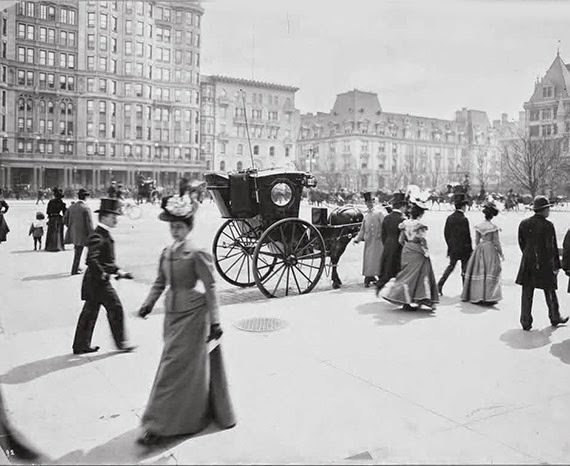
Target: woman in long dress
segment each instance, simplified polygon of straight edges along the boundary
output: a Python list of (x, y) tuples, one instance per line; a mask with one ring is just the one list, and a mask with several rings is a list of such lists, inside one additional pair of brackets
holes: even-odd
[(501, 262), (504, 258), (499, 237), (500, 228), (491, 221), (499, 212), (496, 206), (492, 201), (484, 206), (483, 211), (485, 221), (475, 226), (476, 239), (475, 239), (476, 247), (467, 265), (461, 301), (484, 304), (494, 304), (502, 299), (501, 281)]
[(402, 222), (399, 227), (402, 231), (399, 239), (403, 244), (401, 259), (401, 271), (380, 291), (380, 296), (391, 303), (403, 305), (403, 310), (415, 310), (419, 308), (426, 310), (434, 310), (439, 300), (437, 285), (429, 255), (426, 238), (427, 226), (420, 221), (427, 207), (423, 202), (413, 200), (410, 212), (410, 218)]
[[(148, 315), (159, 297), (166, 288), (164, 327), (164, 346), (156, 376), (142, 421), (144, 433), (137, 442), (146, 445), (156, 444), (164, 437), (196, 433), (206, 428), (212, 418), (223, 428), (233, 427), (236, 423), (227, 383), (220, 345), (208, 353), (208, 341), (219, 338), (222, 334), (219, 317), (211, 255), (206, 252), (195, 248), (187, 237), (193, 227), (193, 217), (197, 204), (186, 197), (175, 196), (163, 200), (163, 211), (158, 218), (170, 223), (170, 231), (175, 243), (163, 250), (160, 259), (158, 274), (148, 296), (138, 312), (141, 317)], [(206, 293), (199, 292), (195, 287), (198, 281), (202, 282)]]
[(63, 216), (66, 212), (66, 205), (63, 200), (63, 191), (58, 188), (54, 188), (53, 193), (54, 197), (47, 203), (47, 212), (48, 220), (46, 240), (45, 250), (54, 252), (63, 251), (64, 249)]

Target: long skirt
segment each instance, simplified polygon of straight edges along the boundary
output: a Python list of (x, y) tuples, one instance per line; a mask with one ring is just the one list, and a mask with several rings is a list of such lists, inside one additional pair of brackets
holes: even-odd
[(406, 242), (402, 250), (401, 261), (402, 269), (381, 291), (380, 296), (390, 302), (396, 304), (425, 304), (432, 306), (439, 301), (437, 285), (430, 258), (425, 256), (421, 245), (415, 242)]
[(212, 418), (222, 428), (232, 427), (236, 422), (230, 397), (220, 345), (209, 354), (206, 341), (209, 331), (206, 306), (201, 307), (184, 312), (166, 312), (164, 320), (164, 338), (165, 342), (158, 369), (147, 406), (142, 419), (142, 425), (145, 430), (160, 436), (194, 434), (206, 428)]
[(47, 230), (45, 249), (47, 251), (53, 251), (55, 252), (64, 250), (63, 223), (62, 216), (57, 216), (55, 217), (50, 217), (48, 221)]
[(473, 303), (488, 302), (497, 302), (502, 299), (501, 282), (501, 264), (499, 255), (494, 245), (489, 241), (482, 241), (475, 249), (467, 265), (462, 295), (461, 297), (462, 301), (468, 301)]
[(10, 230), (5, 219), (3, 214), (1, 212), (0, 214), (0, 243), (6, 241), (7, 237), (7, 235), (10, 231)]

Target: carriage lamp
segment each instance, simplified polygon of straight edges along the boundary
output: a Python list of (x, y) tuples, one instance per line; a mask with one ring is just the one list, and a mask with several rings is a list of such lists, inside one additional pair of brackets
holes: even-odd
[(317, 180), (314, 176), (310, 175), (312, 176), (307, 176), (306, 179), (305, 186), (310, 188), (312, 187), (316, 187), (317, 185)]
[(272, 202), (276, 205), (280, 207), (287, 205), (292, 200), (293, 194), (291, 187), (287, 183), (281, 182), (277, 182), (272, 188), (270, 193)]

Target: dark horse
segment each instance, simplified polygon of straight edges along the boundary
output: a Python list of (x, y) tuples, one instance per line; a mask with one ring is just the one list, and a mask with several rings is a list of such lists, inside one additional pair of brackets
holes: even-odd
[(327, 225), (319, 226), (318, 228), (324, 240), (327, 254), (330, 258), (330, 262), (332, 270), (331, 275), (332, 285), (334, 289), (341, 288), (342, 282), (337, 272), (337, 266), (350, 241), (358, 234), (364, 217), (362, 212), (354, 206), (350, 205), (346, 205), (334, 209), (329, 216)]

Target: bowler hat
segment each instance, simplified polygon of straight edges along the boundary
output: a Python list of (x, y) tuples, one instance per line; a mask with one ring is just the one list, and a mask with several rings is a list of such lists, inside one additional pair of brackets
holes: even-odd
[(373, 202), (372, 193), (370, 192), (364, 192), (363, 195), (364, 201), (367, 202)]
[(406, 203), (405, 193), (401, 192), (394, 192), (390, 202), (393, 205), (402, 204)]
[(549, 201), (549, 199), (545, 196), (539, 195), (534, 198), (533, 205), (533, 210), (535, 211), (539, 211), (552, 206)]
[(455, 193), (453, 196), (453, 203), (456, 204), (467, 204), (467, 202), (466, 195), (463, 193)]
[(85, 190), (84, 188), (80, 188), (78, 191), (77, 196), (80, 198), (85, 197), (90, 195), (89, 191)]
[(120, 203), (118, 199), (110, 198), (101, 198), (100, 205), (99, 209), (94, 211), (96, 213), (109, 213), (118, 215), (122, 215), (120, 208)]

